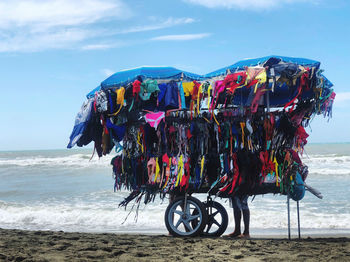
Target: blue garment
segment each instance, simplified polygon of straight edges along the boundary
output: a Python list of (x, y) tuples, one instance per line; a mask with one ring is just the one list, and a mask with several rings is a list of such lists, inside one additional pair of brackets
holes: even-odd
[(90, 98), (84, 102), (79, 113), (78, 113), (76, 117), (75, 122), (72, 133), (71, 132), (69, 144), (68, 143), (67, 148), (72, 148), (78, 141), (83, 134), (87, 126), (87, 125), (91, 118), (92, 112), (93, 98)]
[(160, 90), (158, 96), (159, 105), (159, 109), (160, 111), (164, 111), (172, 109), (178, 109), (179, 107), (179, 89), (177, 83), (174, 81), (170, 81), (172, 82), (159, 84), (158, 86)]
[(126, 131), (126, 127), (123, 125), (117, 126), (119, 125), (115, 125), (110, 121), (109, 117), (106, 122), (106, 126), (108, 129), (113, 139), (114, 139), (118, 142), (122, 141), (124, 137)]
[(186, 109), (186, 105), (184, 92), (182, 84), (182, 81), (180, 81), (178, 85), (180, 96), (181, 101), (181, 105), (182, 109)]
[(297, 171), (296, 176), (295, 183), (291, 193), (290, 192), (290, 196), (294, 201), (298, 201), (302, 199), (304, 199), (303, 198), (305, 194), (305, 188), (304, 183), (300, 174)]
[(167, 87), (164, 99), (165, 99), (165, 106), (166, 110), (173, 109), (178, 109), (179, 107), (179, 90), (176, 82), (174, 81), (170, 81), (172, 82), (168, 83), (168, 87)]
[(158, 94), (158, 100), (159, 108), (157, 108), (161, 111), (165, 111), (165, 103), (164, 99), (167, 88), (167, 84), (165, 83), (161, 83), (163, 84), (159, 84), (158, 86), (160, 90)]

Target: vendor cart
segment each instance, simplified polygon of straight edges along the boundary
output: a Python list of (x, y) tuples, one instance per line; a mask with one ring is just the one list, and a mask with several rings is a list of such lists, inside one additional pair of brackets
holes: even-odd
[[(119, 206), (125, 206), (131, 201), (149, 203), (157, 196), (171, 199), (165, 213), (165, 224), (171, 235), (178, 236), (220, 236), (225, 232), (228, 222), (228, 216), (225, 209), (214, 197), (231, 198), (238, 195), (283, 194), (296, 201), (300, 200), (304, 197), (308, 170), (300, 158), (308, 136), (305, 129), (316, 114), (331, 117), (333, 103), (335, 96), (331, 83), (322, 73), (319, 62), (307, 59), (276, 56), (269, 56), (261, 58), (245, 60), (205, 75), (200, 75), (168, 67), (143, 67), (119, 72), (109, 77), (87, 95), (87, 100), (78, 114), (68, 147), (88, 145), (92, 140), (95, 144), (95, 150), (100, 157), (116, 150), (117, 154), (111, 161), (115, 180), (115, 191), (125, 187), (132, 192)], [(191, 195), (197, 193), (207, 193), (207, 199), (204, 203)]]

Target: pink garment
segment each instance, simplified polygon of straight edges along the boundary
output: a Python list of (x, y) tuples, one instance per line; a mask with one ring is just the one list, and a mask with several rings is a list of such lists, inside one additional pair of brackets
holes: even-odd
[(165, 112), (157, 112), (155, 113), (147, 113), (145, 116), (145, 121), (150, 124), (150, 126), (155, 128), (156, 129), (161, 121), (165, 118)]
[[(213, 98), (210, 106), (210, 111), (214, 110), (216, 106), (219, 94), (225, 90), (225, 88), (224, 81), (216, 81), (214, 90), (213, 94)], [(216, 98), (215, 105), (214, 103), (215, 97)]]
[(148, 177), (149, 177), (148, 183), (151, 183), (155, 181), (153, 181), (156, 171), (156, 163), (155, 158), (150, 158), (150, 159), (147, 164), (148, 173)]

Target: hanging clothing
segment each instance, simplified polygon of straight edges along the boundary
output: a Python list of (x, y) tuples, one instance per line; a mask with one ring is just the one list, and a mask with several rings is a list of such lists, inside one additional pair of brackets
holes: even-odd
[(165, 112), (157, 112), (155, 113), (147, 113), (144, 117), (146, 122), (150, 124), (150, 126), (155, 128), (156, 130), (160, 123), (165, 117)]
[(83, 134), (91, 118), (93, 107), (92, 108), (94, 100), (93, 98), (92, 98), (85, 101), (82, 106), (79, 113), (77, 114), (74, 125), (73, 130), (70, 136), (70, 140), (67, 146), (67, 148), (72, 148), (78, 141)]

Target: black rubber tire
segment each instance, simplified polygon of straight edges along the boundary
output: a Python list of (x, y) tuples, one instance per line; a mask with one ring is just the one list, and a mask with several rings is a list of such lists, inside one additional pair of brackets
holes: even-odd
[[(189, 212), (186, 211), (188, 209), (183, 207), (184, 203), (184, 196), (182, 196), (177, 198), (171, 203), (167, 207), (164, 218), (167, 229), (171, 235), (179, 237), (191, 237), (200, 235), (207, 224), (207, 212), (202, 202), (196, 198), (189, 196), (187, 198), (187, 207), (189, 204)], [(178, 229), (181, 224), (184, 226), (182, 231)], [(179, 216), (177, 221), (174, 215)], [(180, 206), (181, 210), (176, 209)], [(184, 208), (186, 212), (183, 212)]]
[[(218, 237), (222, 235), (226, 230), (228, 225), (228, 215), (226, 210), (224, 206), (222, 206), (219, 202), (213, 201), (209, 201), (211, 202), (202, 202), (205, 207), (207, 214), (208, 218), (207, 223), (201, 234), (201, 236), (210, 237)], [(212, 227), (214, 223), (217, 228), (217, 229), (211, 232), (210, 230)], [(192, 227), (196, 226), (196, 221), (194, 221)], [(220, 222), (217, 221), (218, 216), (220, 216)], [(211, 211), (210, 209), (211, 206)]]

